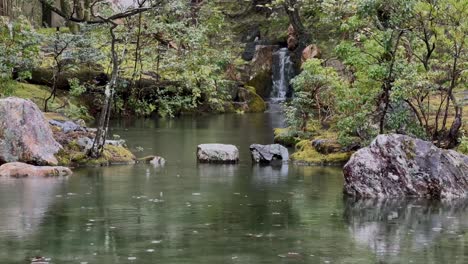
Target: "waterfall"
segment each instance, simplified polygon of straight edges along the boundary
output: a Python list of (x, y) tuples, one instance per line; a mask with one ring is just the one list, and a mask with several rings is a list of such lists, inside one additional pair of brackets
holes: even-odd
[(285, 100), (289, 94), (290, 80), (292, 79), (294, 72), (293, 64), (290, 56), (288, 48), (282, 48), (273, 54), (272, 73), (272, 77), (273, 83), (270, 98), (271, 102), (281, 102)]

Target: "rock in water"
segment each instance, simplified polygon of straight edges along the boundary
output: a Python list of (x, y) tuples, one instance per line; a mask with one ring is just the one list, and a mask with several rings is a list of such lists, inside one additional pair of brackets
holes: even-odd
[(239, 152), (237, 147), (233, 145), (219, 144), (202, 144), (198, 145), (197, 152), (197, 158), (199, 162), (204, 163), (237, 163), (239, 160)]
[(157, 156), (155, 156), (149, 163), (155, 166), (156, 167), (163, 167), (165, 165), (166, 161), (164, 158)]
[(270, 163), (275, 160), (280, 160), (283, 162), (288, 162), (289, 160), (289, 154), (287, 149), (283, 146), (278, 144), (264, 145), (256, 144), (254, 144), (250, 146), (251, 156), (252, 154), (252, 160), (257, 163)]
[(10, 98), (0, 99), (0, 163), (12, 162), (19, 161), (39, 165), (57, 165), (57, 160), (54, 155), (63, 147), (53, 138), (52, 131), (43, 114), (33, 102), (19, 98), (9, 97)]
[(468, 156), (462, 154), (452, 150), (439, 149), (432, 143), (402, 135), (392, 134), (388, 135), (379, 135), (369, 146), (358, 151), (354, 154), (344, 168), (345, 185), (344, 190), (350, 196), (378, 198), (414, 196), (436, 198), (446, 198), (466, 196), (468, 189)]
[(72, 175), (72, 171), (67, 167), (53, 166), (38, 166), (30, 165), (25, 163), (17, 162), (13, 162), (11, 163), (7, 163), (0, 166), (0, 176), (9, 177), (21, 178), (26, 177), (39, 177), (60, 176), (67, 176)]

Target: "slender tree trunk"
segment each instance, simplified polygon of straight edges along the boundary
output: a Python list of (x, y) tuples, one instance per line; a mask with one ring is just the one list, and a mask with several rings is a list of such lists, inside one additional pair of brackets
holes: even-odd
[(116, 48), (116, 44), (117, 40), (114, 31), (117, 26), (116, 24), (113, 24), (110, 29), (111, 41), (111, 52), (112, 68), (111, 77), (110, 81), (106, 84), (105, 89), (105, 96), (98, 123), (96, 134), (92, 147), (89, 152), (89, 156), (95, 158), (99, 158), (102, 154), (106, 139), (108, 130), (108, 125), (111, 112), (112, 97), (113, 97), (115, 86), (117, 82), (119, 67), (119, 62), (117, 53)]

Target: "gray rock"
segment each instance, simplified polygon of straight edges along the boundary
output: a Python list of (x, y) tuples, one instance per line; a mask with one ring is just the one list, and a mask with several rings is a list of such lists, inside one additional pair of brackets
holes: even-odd
[(74, 121), (75, 123), (76, 124), (84, 128), (86, 128), (86, 122), (82, 119), (78, 119)]
[(370, 197), (375, 198), (415, 196), (419, 197), (446, 198), (467, 196), (468, 187), (468, 156), (462, 154), (452, 150), (444, 150), (438, 148), (430, 142), (412, 138), (408, 136), (393, 134), (388, 135), (379, 135), (368, 147), (361, 149), (354, 154), (344, 168), (344, 176), (345, 180), (344, 191), (349, 195), (357, 197)]
[(10, 98), (0, 99), (0, 164), (8, 162), (14, 162), (19, 161), (39, 165), (57, 165), (58, 162), (54, 155), (63, 147), (53, 138), (52, 131), (43, 114), (33, 102), (19, 98), (9, 97)]
[(202, 144), (198, 145), (197, 152), (197, 158), (199, 162), (204, 163), (237, 163), (239, 159), (239, 152), (237, 147), (233, 145), (221, 144)]
[(148, 162), (156, 167), (161, 167), (165, 165), (166, 161), (164, 158), (157, 156), (156, 156), (151, 160)]
[(81, 150), (85, 152), (89, 151), (92, 147), (93, 143), (93, 139), (92, 139), (88, 137), (82, 137), (77, 139), (77, 143), (81, 149)]
[(55, 126), (59, 127), (64, 133), (72, 132), (77, 131), (81, 131), (85, 132), (86, 130), (87, 129), (71, 121), (67, 121), (63, 122), (55, 120), (49, 120), (49, 124)]
[(251, 156), (252, 154), (252, 160), (257, 163), (270, 163), (275, 160), (280, 160), (284, 163), (289, 161), (289, 154), (287, 149), (283, 146), (278, 144), (264, 145), (256, 144), (254, 144), (250, 146)]
[(122, 147), (126, 147), (126, 141), (124, 140), (107, 140), (106, 139), (105, 144), (115, 146)]

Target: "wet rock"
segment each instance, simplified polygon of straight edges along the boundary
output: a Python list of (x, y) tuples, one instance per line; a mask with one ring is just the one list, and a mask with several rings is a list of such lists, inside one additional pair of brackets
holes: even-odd
[(157, 156), (153, 158), (149, 163), (155, 166), (164, 166), (166, 162), (166, 160), (164, 158)]
[(322, 154), (327, 154), (339, 152), (342, 150), (342, 146), (335, 140), (325, 139), (317, 139), (312, 141), (312, 145), (317, 151), (318, 152)]
[(14, 162), (10, 163), (7, 163), (0, 166), (0, 176), (9, 177), (21, 178), (26, 177), (40, 177), (61, 176), (67, 176), (72, 175), (72, 171), (68, 167), (54, 166), (36, 166), (20, 162)]
[(63, 122), (55, 120), (49, 120), (49, 124), (60, 128), (64, 133), (72, 132), (77, 131), (85, 131), (87, 130), (83, 127), (71, 121), (65, 121)]
[(401, 197), (412, 196), (436, 198), (446, 198), (466, 196), (468, 189), (468, 156), (464, 155), (453, 150), (444, 150), (438, 148), (430, 142), (412, 138), (404, 135), (392, 134), (388, 135), (379, 135), (368, 147), (361, 149), (354, 154), (344, 168), (345, 185), (344, 190), (349, 195), (359, 197)]
[(239, 102), (237, 107), (246, 112), (252, 112), (256, 113), (265, 111), (267, 106), (265, 102), (262, 97), (257, 94), (256, 91), (255, 87), (245, 86), (246, 87), (239, 88), (238, 97), (237, 97)]
[(197, 158), (199, 162), (204, 163), (237, 163), (239, 159), (239, 152), (237, 147), (233, 145), (221, 144), (202, 144), (198, 145), (197, 152)]
[(166, 162), (166, 161), (163, 157), (150, 155), (151, 156), (142, 157), (144, 158), (140, 158), (136, 161), (139, 163), (147, 163), (152, 164), (156, 166), (164, 166)]
[(58, 162), (54, 155), (63, 147), (55, 140), (51, 129), (43, 114), (33, 102), (18, 98), (11, 97), (0, 100), (0, 163), (13, 162), (17, 161), (40, 165), (57, 165)]
[(124, 140), (106, 140), (105, 143), (107, 145), (115, 146), (120, 147), (126, 147), (126, 141)]
[(252, 144), (250, 147), (251, 154), (252, 156), (252, 160), (257, 163), (270, 163), (276, 160), (280, 160), (283, 162), (288, 162), (289, 160), (289, 154), (287, 148), (281, 145), (277, 144), (264, 145), (256, 144)]

